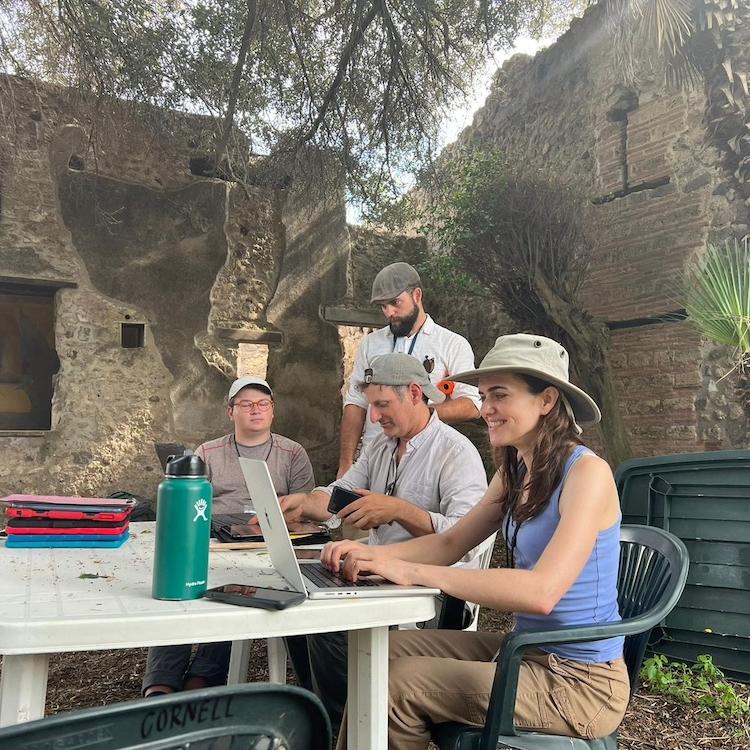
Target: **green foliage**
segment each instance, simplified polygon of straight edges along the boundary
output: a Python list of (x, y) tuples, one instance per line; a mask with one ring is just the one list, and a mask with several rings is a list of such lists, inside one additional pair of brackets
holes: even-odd
[(449, 253), (444, 251), (425, 253), (423, 257), (415, 262), (415, 266), (423, 279), (431, 297), (447, 299), (470, 296), (475, 298), (486, 297), (486, 293), (477, 280), (462, 269), (457, 258)]
[(689, 317), (704, 335), (716, 342), (734, 347), (736, 351), (737, 365), (742, 368), (750, 357), (750, 246), (746, 237), (743, 241), (730, 240), (721, 245), (709, 245), (703, 255), (689, 266), (684, 290), (685, 306)]
[(574, 304), (589, 259), (590, 243), (583, 229), (580, 197), (555, 175), (528, 168), (522, 158), (514, 158), (499, 149), (489, 147), (454, 150), (441, 168), (435, 179), (433, 193), (437, 196), (424, 212), (428, 219), (421, 228), (444, 252), (457, 258), (461, 266), (491, 292), (520, 327), (556, 334), (558, 304)]
[(722, 671), (713, 664), (711, 655), (698, 655), (698, 663), (691, 666), (681, 662), (670, 662), (665, 655), (656, 655), (644, 661), (640, 676), (646, 686), (654, 692), (669, 695), (684, 703), (696, 704), (705, 712), (715, 714), (724, 719), (733, 718), (742, 718), (750, 712), (750, 706), (747, 701), (737, 694), (733, 686), (727, 682)]
[(440, 120), (492, 52), (509, 48), (518, 34), (550, 16), (547, 0), (390, 0), (382, 2), (342, 2), (338, 0), (158, 0), (6, 0), (0, 9), (0, 49), (5, 71), (71, 86), (95, 97), (117, 97), (126, 101), (205, 114), (214, 119), (218, 143), (233, 123), (245, 136), (254, 152), (273, 154), (288, 163), (310, 145), (338, 158), (355, 196), (378, 200), (397, 193), (395, 174), (414, 171), (431, 161)]
[(597, 229), (593, 216), (583, 218), (589, 199), (572, 184), (573, 178), (564, 179), (550, 168), (543, 170), (530, 166), (533, 160), (490, 147), (451, 148), (443, 157), (430, 188), (421, 195), (425, 220), (423, 229), (434, 247), (457, 260), (457, 266), (473, 277), (504, 310), (516, 329), (543, 333), (561, 342), (570, 352), (575, 377), (601, 406), (606, 426), (602, 434), (606, 456), (615, 465), (631, 456), (614, 388), (608, 358), (608, 332), (604, 322), (596, 319), (582, 306), (579, 292), (588, 269), (594, 235)]

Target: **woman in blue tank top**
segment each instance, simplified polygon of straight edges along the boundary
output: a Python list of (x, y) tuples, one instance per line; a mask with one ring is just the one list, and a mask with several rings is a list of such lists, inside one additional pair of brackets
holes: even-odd
[[(617, 590), (620, 514), (617, 492), (609, 465), (581, 444), (579, 423), (597, 423), (602, 415), (591, 397), (569, 382), (567, 350), (553, 340), (538, 335), (519, 334), (499, 337), (478, 369), (454, 376), (454, 380), (478, 385), (483, 400), (482, 411), (498, 468), (483, 499), (450, 530), (392, 545), (372, 547), (349, 541), (328, 544), (321, 559), (333, 571), (343, 562), (344, 575), (355, 580), (359, 575), (378, 574), (398, 584), (433, 586), (459, 598), (515, 614), (516, 630), (619, 621)], [(389, 685), (389, 747), (393, 750), (424, 750), (429, 744), (431, 724), (452, 721), (480, 725), (484, 723), (502, 634), (459, 631), (406, 631), (391, 633)], [(547, 647), (526, 652), (521, 666), (514, 721), (525, 730), (590, 738), (607, 736), (619, 725), (628, 703), (629, 687), (621, 637), (588, 643)], [(510, 569), (471, 570), (448, 567), (499, 529), (504, 534), (511, 561)], [(338, 747), (344, 747), (346, 733), (342, 729)]]

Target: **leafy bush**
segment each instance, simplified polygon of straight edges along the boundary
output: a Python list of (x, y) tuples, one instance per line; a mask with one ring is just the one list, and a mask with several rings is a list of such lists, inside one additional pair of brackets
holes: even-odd
[(747, 701), (737, 694), (733, 686), (726, 680), (722, 671), (713, 664), (711, 655), (698, 655), (698, 663), (691, 666), (681, 662), (670, 662), (665, 655), (655, 655), (645, 661), (640, 676), (646, 686), (654, 692), (669, 695), (684, 703), (696, 704), (704, 711), (715, 714), (722, 718), (741, 718), (750, 711)]

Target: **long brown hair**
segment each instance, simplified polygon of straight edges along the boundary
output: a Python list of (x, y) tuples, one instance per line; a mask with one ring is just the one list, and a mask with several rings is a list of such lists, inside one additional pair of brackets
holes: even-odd
[[(562, 480), (565, 461), (569, 457), (571, 443), (581, 445), (573, 418), (567, 412), (561, 395), (551, 412), (541, 418), (533, 451), (531, 472), (527, 473), (526, 468), (519, 460), (516, 447), (508, 446), (494, 450), (493, 455), (498, 473), (502, 481), (503, 490), (499, 498), (503, 516), (510, 510), (514, 521), (519, 524), (536, 516), (543, 511), (553, 491)], [(540, 394), (551, 384), (530, 375), (515, 373), (516, 377), (522, 380), (533, 394)], [(528, 489), (528, 498), (522, 505), (518, 502), (525, 489)]]

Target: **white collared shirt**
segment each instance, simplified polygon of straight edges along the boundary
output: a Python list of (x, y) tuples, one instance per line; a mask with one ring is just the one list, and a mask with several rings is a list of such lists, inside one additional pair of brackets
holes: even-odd
[[(361, 452), (359, 458), (343, 477), (327, 486), (315, 488), (330, 494), (335, 484), (348, 489), (363, 488), (379, 493), (385, 492), (387, 484), (396, 477), (393, 495), (429, 512), (434, 532), (439, 533), (451, 527), (480, 500), (487, 488), (486, 474), (480, 455), (470, 440), (453, 428), (441, 421), (434, 409), (426, 428), (408, 441), (406, 450), (397, 467), (392, 463), (398, 440), (381, 433)], [(414, 538), (409, 532), (396, 521), (369, 531), (369, 544), (390, 544)], [(469, 567), (475, 562), (475, 554), (473, 550), (460, 561)]]
[[(464, 337), (437, 324), (428, 315), (416, 338), (411, 354), (421, 362), (432, 360), (434, 365), (429, 377), (433, 385), (457, 373), (474, 369), (474, 355), (469, 343)], [(357, 352), (344, 405), (353, 404), (368, 411), (362, 441), (362, 452), (381, 431), (380, 425), (370, 420), (367, 398), (359, 388), (364, 381), (364, 372), (376, 357), (393, 352), (409, 353), (413, 337), (401, 337), (396, 339), (394, 349), (394, 338), (388, 325), (365, 336)], [(451, 398), (468, 397), (479, 411), (480, 405), (478, 389), (473, 386), (457, 383)]]

